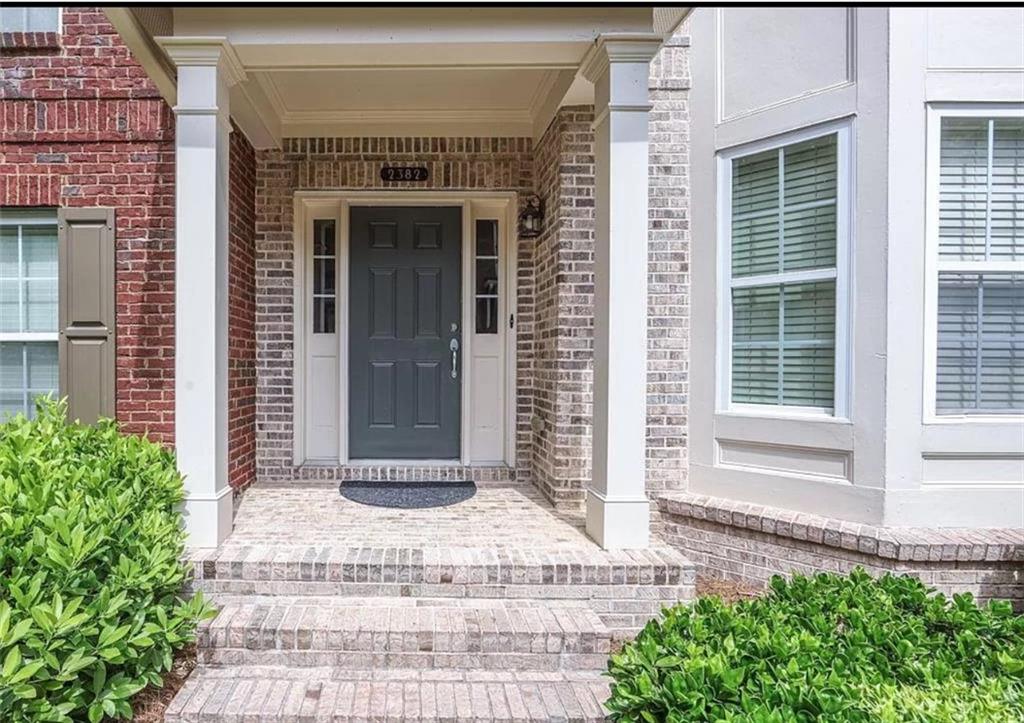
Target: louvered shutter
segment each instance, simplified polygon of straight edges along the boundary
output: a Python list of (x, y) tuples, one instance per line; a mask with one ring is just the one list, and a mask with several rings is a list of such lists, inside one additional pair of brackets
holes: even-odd
[(115, 276), (114, 210), (105, 208), (61, 209), (59, 216), (59, 361), (61, 394), (68, 397), (70, 419), (91, 423), (102, 417), (114, 417), (115, 410)]

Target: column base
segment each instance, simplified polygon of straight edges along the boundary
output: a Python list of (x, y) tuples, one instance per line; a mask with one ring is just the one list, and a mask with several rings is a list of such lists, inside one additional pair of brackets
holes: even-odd
[(186, 546), (192, 549), (203, 548), (216, 548), (230, 534), (233, 524), (233, 489), (228, 486), (213, 495), (205, 495), (188, 493), (183, 504), (183, 514), (185, 529), (188, 535)]
[(649, 547), (650, 539), (650, 503), (646, 497), (638, 499), (607, 499), (593, 490), (588, 489), (586, 500), (586, 533), (604, 549), (641, 549)]

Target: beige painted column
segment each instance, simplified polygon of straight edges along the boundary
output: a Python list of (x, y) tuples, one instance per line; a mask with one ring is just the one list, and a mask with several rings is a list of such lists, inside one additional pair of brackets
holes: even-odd
[(179, 470), (185, 477), (186, 497), (184, 507), (185, 524), (191, 548), (215, 547), (230, 533), (232, 524), (232, 496), (228, 478), (228, 184), (230, 120), (229, 87), (243, 78), (243, 71), (225, 39), (172, 37), (159, 40), (177, 67), (176, 141), (175, 294), (175, 446)]
[(645, 548), (650, 542), (650, 511), (645, 489), (646, 447), (646, 369), (648, 197), (648, 88), (650, 63), (661, 44), (660, 35), (601, 35), (583, 62), (583, 73), (595, 85), (595, 146), (594, 357), (592, 473), (586, 495), (586, 530), (604, 548)]

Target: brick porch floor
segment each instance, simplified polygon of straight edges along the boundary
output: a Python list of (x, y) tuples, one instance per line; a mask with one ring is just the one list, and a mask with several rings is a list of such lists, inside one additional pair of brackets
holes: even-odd
[(664, 605), (693, 598), (695, 567), (679, 552), (657, 540), (649, 550), (604, 551), (584, 534), (581, 517), (555, 510), (532, 487), (510, 484), (482, 485), (473, 499), (446, 508), (398, 510), (364, 506), (343, 499), (334, 484), (308, 484), (257, 486), (245, 492), (237, 509), (234, 530), (220, 549), (193, 553), (195, 587), (204, 591), (221, 611), (199, 631), (199, 667), (167, 711), (167, 721), (297, 720), (362, 720), (380, 715), (394, 720), (599, 720), (607, 679), (601, 676), (611, 646), (640, 627)]

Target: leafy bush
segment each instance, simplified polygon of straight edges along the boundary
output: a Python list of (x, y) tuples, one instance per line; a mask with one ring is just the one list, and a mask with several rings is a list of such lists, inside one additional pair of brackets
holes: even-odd
[(614, 681), (609, 706), (618, 721), (749, 721), (759, 723), (787, 723), (791, 721), (842, 721), (1006, 723), (1024, 720), (1024, 617), (1015, 616), (1008, 603), (992, 603), (980, 609), (968, 594), (948, 598), (931, 592), (915, 578), (888, 575), (876, 580), (858, 569), (847, 578), (827, 573), (814, 577), (774, 578), (765, 597), (728, 605), (713, 597), (667, 609), (609, 662), (609, 672)]
[(41, 399), (34, 421), (20, 415), (0, 426), (0, 721), (97, 721), (106, 716), (131, 718), (130, 697), (148, 684), (161, 685), (161, 673), (170, 669), (173, 650), (192, 640), (198, 620), (210, 613), (199, 595), (186, 603), (179, 596), (187, 574), (181, 559), (185, 540), (177, 507), (183, 497), (183, 486), (171, 453), (143, 438), (120, 435), (113, 420), (93, 426), (65, 424), (66, 404)]

